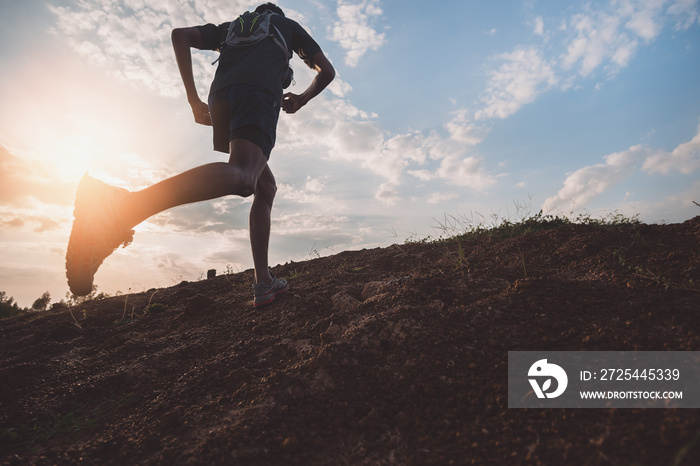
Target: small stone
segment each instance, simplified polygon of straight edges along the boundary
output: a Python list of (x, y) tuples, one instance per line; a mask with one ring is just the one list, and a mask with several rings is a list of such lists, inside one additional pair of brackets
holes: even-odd
[(281, 446), (284, 450), (289, 451), (295, 451), (298, 447), (299, 442), (297, 438), (293, 436), (284, 439)]

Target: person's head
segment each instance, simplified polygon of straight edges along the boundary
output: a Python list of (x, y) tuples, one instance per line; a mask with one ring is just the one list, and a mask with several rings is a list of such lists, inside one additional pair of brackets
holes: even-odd
[(255, 10), (256, 13), (261, 13), (267, 10), (269, 10), (273, 12), (282, 16), (286, 16), (285, 15), (282, 9), (275, 4), (270, 2), (269, 3), (265, 3), (258, 6)]

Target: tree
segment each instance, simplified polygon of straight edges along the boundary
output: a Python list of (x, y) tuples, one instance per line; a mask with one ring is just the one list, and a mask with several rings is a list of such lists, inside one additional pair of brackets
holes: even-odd
[(50, 303), (51, 299), (50, 293), (47, 291), (42, 294), (42, 296), (33, 302), (32, 309), (39, 311), (46, 311)]
[(10, 317), (18, 315), (26, 311), (24, 309), (20, 308), (17, 304), (12, 297), (8, 297), (4, 291), (0, 291), (0, 318)]

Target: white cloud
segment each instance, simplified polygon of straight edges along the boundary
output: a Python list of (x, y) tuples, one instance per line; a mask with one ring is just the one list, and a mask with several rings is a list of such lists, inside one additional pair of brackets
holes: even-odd
[(348, 93), (352, 91), (352, 87), (346, 82), (341, 79), (336, 74), (336, 78), (330, 84), (327, 89), (337, 97), (344, 98)]
[(675, 27), (678, 30), (685, 30), (697, 23), (700, 23), (700, 15), (698, 12), (698, 0), (674, 0), (666, 11), (673, 17), (676, 22)]
[(570, 207), (577, 209), (584, 207), (589, 201), (617, 184), (628, 176), (647, 158), (658, 152), (641, 146), (635, 146), (625, 151), (611, 154), (605, 157), (605, 163), (585, 167), (575, 171), (566, 178), (563, 186), (556, 195), (547, 199), (542, 207), (543, 211), (548, 212), (559, 210), (564, 210)]
[(429, 170), (422, 169), (420, 170), (408, 170), (407, 173), (408, 174), (422, 181), (427, 181), (435, 179), (437, 175)]
[(166, 272), (173, 277), (184, 278), (191, 275), (193, 271), (201, 270), (202, 269), (192, 262), (184, 258), (180, 254), (174, 253), (163, 253), (153, 257), (153, 261), (156, 268)]
[(623, 17), (599, 12), (594, 15), (578, 14), (571, 19), (571, 25), (576, 32), (576, 36), (570, 41), (566, 51), (562, 58), (562, 65), (564, 70), (568, 70), (577, 65), (580, 76), (587, 77), (602, 64), (614, 64), (613, 71), (626, 66), (639, 43), (631, 38), (621, 29)]
[(513, 52), (499, 55), (494, 58), (504, 63), (496, 70), (492, 72), (486, 92), (481, 99), (486, 106), (476, 112), (475, 119), (480, 120), (494, 118), (507, 118), (519, 110), (523, 105), (533, 102), (538, 95), (548, 88), (557, 84), (558, 79), (549, 63), (543, 58), (541, 51), (533, 47), (517, 49)]
[(305, 185), (306, 190), (314, 193), (318, 193), (322, 191), (325, 187), (325, 183), (318, 179), (319, 178), (314, 178), (308, 175)]
[(272, 227), (276, 235), (284, 236), (301, 234), (310, 235), (317, 233), (342, 232), (345, 225), (349, 221), (348, 217), (344, 216), (321, 214), (301, 211), (295, 213), (273, 216), (272, 221)]
[(277, 202), (279, 206), (281, 199), (297, 205), (302, 204), (312, 205), (315, 210), (319, 212), (332, 212), (336, 213), (348, 210), (344, 203), (331, 197), (326, 191), (326, 183), (320, 179), (311, 176), (307, 176), (306, 181), (302, 184), (295, 185), (283, 183), (278, 183)]
[(697, 20), (696, 0), (672, 2), (664, 13), (664, 7), (668, 4), (668, 0), (644, 0), (640, 1), (622, 0), (612, 2), (606, 7), (574, 15), (569, 21), (576, 35), (569, 39), (567, 50), (561, 57), (563, 69), (567, 70), (577, 66), (580, 76), (588, 76), (603, 65), (611, 76), (627, 65), (636, 52), (640, 40), (647, 44), (655, 40), (661, 33), (666, 22), (671, 18), (681, 27), (687, 28)]
[(700, 180), (691, 185), (689, 189), (678, 193), (670, 195), (658, 201), (635, 201), (618, 207), (618, 210), (625, 212), (630, 211), (637, 211), (642, 219), (649, 222), (658, 222), (662, 221), (671, 222), (682, 222), (698, 215), (698, 207), (692, 202), (700, 198)]
[(369, 50), (376, 50), (384, 44), (385, 34), (376, 32), (370, 24), (373, 18), (380, 16), (383, 12), (379, 5), (379, 0), (363, 0), (359, 2), (353, 2), (345, 0), (338, 0), (337, 13), (338, 19), (329, 30), (331, 40), (337, 41), (347, 53), (345, 59), (346, 65), (353, 67), (357, 65), (364, 54)]
[(435, 192), (437, 193), (432, 193), (428, 196), (427, 201), (430, 204), (439, 204), (459, 197), (459, 195), (455, 193), (447, 193)]
[(388, 205), (396, 205), (401, 199), (394, 185), (390, 183), (384, 183), (380, 185), (375, 194), (375, 198), (381, 202)]
[(638, 146), (634, 146), (625, 151), (608, 155), (603, 163), (582, 168), (572, 173), (565, 179), (564, 184), (557, 194), (547, 199), (542, 207), (544, 211), (561, 210), (571, 206), (577, 209), (584, 207), (590, 200), (606, 191), (620, 182), (640, 168), (645, 172), (666, 174), (672, 171), (677, 171), (683, 174), (689, 174), (700, 169), (700, 127), (691, 141), (681, 144), (670, 152)]
[[(198, 25), (209, 22), (218, 23), (231, 20), (224, 15), (244, 11), (251, 6), (248, 2), (237, 0), (228, 3), (225, 9), (214, 0), (198, 0), (194, 2), (183, 2), (128, 0), (82, 0), (65, 6), (49, 6), (50, 11), (57, 16), (56, 33), (67, 37), (70, 45), (78, 52), (99, 66), (108, 67), (113, 74), (138, 86), (146, 86), (166, 96), (180, 95), (183, 91), (170, 42), (170, 33), (173, 28)], [(214, 69), (211, 65), (211, 54), (193, 54), (193, 67), (197, 84), (207, 84), (213, 76)], [(207, 87), (201, 87), (200, 93), (206, 96)]]
[(510, 117), (524, 105), (534, 102), (541, 93), (558, 87), (562, 90), (571, 89), (580, 78), (590, 78), (601, 69), (610, 77), (614, 76), (631, 61), (640, 45), (649, 45), (661, 34), (665, 25), (670, 22), (675, 23), (677, 29), (686, 29), (700, 21), (697, 6), (699, 0), (612, 0), (596, 8), (586, 3), (581, 10), (560, 23), (557, 31), (544, 31), (544, 19), (540, 16), (536, 17), (533, 24), (533, 35), (542, 36), (548, 44), (555, 33), (559, 46), (549, 46), (545, 49), (529, 45), (516, 46), (512, 52), (499, 54), (492, 58), (499, 66), (491, 70), (487, 87), (480, 99), (482, 107), (475, 112), (475, 120), (481, 120)]
[(654, 39), (661, 33), (662, 25), (659, 21), (659, 17), (666, 0), (647, 0), (639, 3), (639, 8), (635, 9), (630, 3), (625, 3), (623, 8), (629, 8), (630, 12), (630, 18), (625, 24), (626, 27), (642, 38), (649, 41)]
[(440, 166), (437, 172), (439, 176), (458, 186), (468, 187), (474, 190), (482, 190), (492, 185), (496, 182), (495, 178), (487, 173), (480, 158), (470, 156), (454, 155), (450, 154), (442, 159)]
[(495, 178), (487, 172), (480, 158), (469, 155), (470, 150), (482, 141), (487, 132), (486, 128), (469, 121), (466, 111), (460, 109), (446, 125), (447, 138), (434, 133), (426, 135), (421, 132), (409, 132), (402, 134), (390, 134), (383, 131), (373, 116), (360, 111), (345, 100), (329, 99), (327, 95), (320, 95), (309, 107), (290, 117), (280, 119), (280, 140), (284, 140), (284, 147), (305, 148), (330, 161), (347, 162), (364, 169), (381, 179), (374, 197), (385, 204), (394, 205), (401, 199), (400, 187), (404, 184), (406, 174), (424, 180), (435, 180), (479, 190), (495, 183)]
[(467, 147), (472, 147), (482, 142), (488, 131), (486, 127), (482, 125), (481, 126), (474, 123), (470, 120), (466, 109), (461, 109), (454, 113), (454, 117), (449, 121), (447, 122), (445, 126), (449, 133), (452, 140), (461, 144)]
[(645, 171), (652, 173), (659, 173), (666, 174), (673, 170), (677, 171), (684, 174), (688, 174), (696, 170), (700, 169), (700, 128), (698, 128), (698, 134), (689, 142), (680, 145), (670, 153), (662, 152), (648, 158), (645, 162), (642, 168)]
[(544, 22), (541, 16), (539, 16), (535, 18), (535, 22), (533, 32), (535, 35), (542, 36), (544, 35)]

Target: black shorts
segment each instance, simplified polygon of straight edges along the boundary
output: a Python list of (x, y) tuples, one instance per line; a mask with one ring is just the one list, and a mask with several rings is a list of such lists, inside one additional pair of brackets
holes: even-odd
[(229, 141), (240, 138), (248, 140), (259, 146), (268, 159), (276, 139), (276, 128), (279, 116), (280, 108), (273, 94), (260, 87), (248, 85), (232, 85), (216, 92), (208, 98), (213, 130), (214, 150), (229, 153)]

